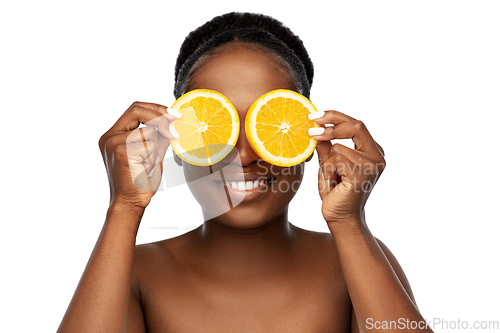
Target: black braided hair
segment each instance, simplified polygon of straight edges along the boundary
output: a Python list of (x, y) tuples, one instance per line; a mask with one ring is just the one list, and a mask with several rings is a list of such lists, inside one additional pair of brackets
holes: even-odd
[(300, 38), (278, 20), (262, 14), (232, 12), (214, 18), (190, 33), (183, 42), (176, 62), (174, 95), (177, 99), (184, 93), (189, 81), (193, 67), (202, 56), (210, 53), (220, 46), (236, 41), (253, 43), (278, 56), (284, 60), (297, 87), (304, 96), (309, 97), (314, 73), (312, 62)]

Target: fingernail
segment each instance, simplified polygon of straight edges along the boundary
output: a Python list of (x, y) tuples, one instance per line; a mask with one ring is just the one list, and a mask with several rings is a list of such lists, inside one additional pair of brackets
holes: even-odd
[(324, 111), (320, 111), (318, 112), (314, 112), (309, 114), (308, 117), (311, 120), (318, 119), (324, 116), (325, 112)]
[(171, 115), (177, 117), (175, 118), (179, 118), (183, 115), (181, 114), (177, 111), (171, 108), (167, 108), (167, 113)]
[(175, 129), (171, 124), (169, 127), (169, 130), (172, 135), (172, 137), (173, 135), (175, 139), (179, 139), (180, 136), (179, 135)]
[(316, 135), (320, 135), (324, 133), (325, 132), (325, 128), (323, 127), (312, 127), (314, 128), (309, 128), (308, 133), (308, 134), (312, 136)]

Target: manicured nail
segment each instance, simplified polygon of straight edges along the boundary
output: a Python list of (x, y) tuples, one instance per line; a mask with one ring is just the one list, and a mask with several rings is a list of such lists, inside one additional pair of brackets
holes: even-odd
[(175, 129), (171, 124), (169, 127), (169, 130), (172, 135), (173, 136), (177, 139), (179, 139), (180, 136), (179, 135)]
[(318, 119), (324, 116), (325, 112), (324, 111), (320, 111), (318, 112), (314, 112), (309, 114), (308, 117), (311, 120)]
[(171, 115), (177, 117), (175, 118), (179, 118), (183, 115), (181, 114), (177, 111), (171, 108), (167, 108), (167, 113)]
[(310, 128), (309, 127), (308, 134), (312, 136), (317, 135), (321, 135), (325, 132), (325, 128), (323, 127), (312, 127), (314, 128)]

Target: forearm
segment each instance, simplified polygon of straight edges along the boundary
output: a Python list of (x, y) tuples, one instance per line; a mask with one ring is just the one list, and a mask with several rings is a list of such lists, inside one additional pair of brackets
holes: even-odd
[[(378, 331), (372, 325), (368, 325), (369, 331), (366, 323), (393, 321), (397, 323), (401, 321), (422, 322), (421, 328), (425, 321), (405, 289), (377, 241), (366, 226), (360, 221), (352, 222), (329, 223), (329, 228), (336, 242), (341, 265), (361, 333), (365, 331), (374, 332)], [(408, 332), (413, 331), (407, 327), (403, 331)], [(416, 329), (419, 333), (427, 330)], [(384, 332), (389, 331), (384, 328)], [(433, 332), (429, 328), (427, 331)]]
[(116, 205), (111, 205), (108, 211), (105, 223), (67, 311), (59, 328), (58, 332), (125, 332), (127, 317), (128, 302), (131, 286), (131, 277), (136, 236), (143, 211), (131, 209)]

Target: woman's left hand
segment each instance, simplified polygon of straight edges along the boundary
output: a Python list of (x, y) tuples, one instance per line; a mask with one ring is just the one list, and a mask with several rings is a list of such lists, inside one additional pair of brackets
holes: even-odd
[[(322, 117), (318, 111), (318, 114), (311, 114), (311, 119), (318, 116), (314, 121), (322, 126), (323, 133), (313, 136), (318, 142), (316, 149), (318, 153), (320, 167), (318, 177), (318, 187), (320, 196), (323, 201), (322, 208), (322, 213), (327, 223), (344, 222), (364, 223), (364, 208), (370, 193), (386, 166), (383, 149), (375, 142), (364, 123), (337, 111), (325, 111)], [(333, 144), (329, 141), (335, 139), (352, 139), (355, 145), (354, 150), (338, 143)], [(309, 134), (322, 130), (316, 128)], [(333, 127), (323, 127), (328, 124), (333, 124)]]

